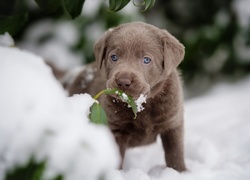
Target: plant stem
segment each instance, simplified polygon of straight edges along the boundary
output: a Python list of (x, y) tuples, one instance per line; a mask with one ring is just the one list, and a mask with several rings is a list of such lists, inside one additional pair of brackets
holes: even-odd
[(97, 100), (101, 94), (103, 94), (105, 91), (106, 90), (102, 90), (102, 91), (98, 93), (98, 94), (94, 96), (94, 99)]

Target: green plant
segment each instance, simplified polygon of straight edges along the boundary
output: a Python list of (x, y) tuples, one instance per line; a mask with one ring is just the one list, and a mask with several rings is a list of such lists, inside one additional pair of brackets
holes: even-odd
[[(19, 180), (17, 179), (24, 180), (43, 180), (44, 178), (44, 174), (46, 167), (46, 161), (39, 162), (35, 161), (33, 157), (32, 157), (28, 163), (23, 165), (17, 166), (13, 169), (9, 170), (5, 176), (5, 180)], [(50, 180), (63, 180), (63, 176), (61, 175), (59, 175), (55, 177)]]
[(121, 90), (116, 88), (112, 89), (106, 89), (97, 94), (94, 98), (96, 101), (91, 108), (89, 118), (91, 122), (98, 124), (107, 124), (107, 118), (106, 114), (104, 110), (101, 106), (97, 100), (98, 99), (100, 95), (105, 94), (109, 94), (107, 95), (113, 94), (117, 95), (122, 101), (127, 103), (129, 108), (130, 107), (131, 107), (134, 114), (134, 120), (137, 116), (137, 114), (138, 110), (137, 105), (132, 97), (126, 94)]
[[(0, 2), (0, 35), (8, 31), (12, 36), (19, 32), (32, 17), (29, 16), (30, 12), (28, 10), (26, 2), (23, 0), (12, 0), (7, 3), (3, 2)], [(82, 11), (82, 8), (86, 0), (34, 0), (39, 7), (47, 16), (60, 18), (62, 16), (66, 16), (74, 19), (80, 16)], [(124, 8), (131, 0), (109, 0), (109, 8), (110, 12), (116, 12)], [(143, 12), (153, 7), (155, 3), (155, 0), (142, 0), (142, 3), (138, 4), (133, 0), (133, 4), (136, 6), (143, 7)]]
[[(110, 11), (115, 12), (120, 10), (126, 6), (130, 1), (131, 0), (109, 0)], [(142, 0), (142, 3), (138, 4), (133, 0), (133, 4), (136, 6), (140, 7), (144, 7), (144, 10), (142, 10), (143, 12), (153, 7), (155, 3), (155, 0)]]

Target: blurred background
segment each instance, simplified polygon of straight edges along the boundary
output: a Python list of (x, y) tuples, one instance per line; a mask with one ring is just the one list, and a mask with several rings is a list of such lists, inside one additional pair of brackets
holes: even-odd
[[(183, 43), (186, 48), (186, 53), (185, 58), (180, 66), (185, 84), (186, 99), (205, 92), (215, 83), (223, 81), (237, 81), (250, 73), (250, 0), (212, 0), (208, 1), (202, 0), (156, 0), (155, 5), (143, 13), (142, 8), (134, 5), (132, 1), (124, 8), (117, 12), (109, 12), (109, 0), (85, 0), (82, 10), (81, 15), (72, 20), (69, 16), (59, 13), (50, 13), (49, 9), (41, 10), (34, 0), (0, 0), (0, 18), (9, 16), (19, 20), (10, 26), (17, 26), (9, 32), (15, 40), (15, 45), (21, 49), (25, 49), (41, 56), (49, 63), (64, 71), (79, 65), (88, 63), (94, 60), (93, 45), (108, 28), (116, 26), (122, 23), (134, 21), (143, 21), (167, 30)], [(0, 26), (1, 33), (4, 33), (4, 28)], [(51, 1), (54, 2), (61, 0)]]

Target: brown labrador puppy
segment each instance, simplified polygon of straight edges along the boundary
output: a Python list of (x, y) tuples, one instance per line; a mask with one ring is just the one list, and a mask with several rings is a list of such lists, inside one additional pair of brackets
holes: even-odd
[(160, 134), (165, 152), (166, 165), (179, 171), (185, 171), (183, 139), (183, 97), (181, 83), (177, 67), (184, 57), (184, 47), (171, 35), (166, 30), (162, 30), (148, 24), (140, 22), (134, 22), (121, 25), (111, 30), (107, 31), (95, 45), (94, 49), (95, 51), (96, 62), (86, 66), (66, 75), (64, 84), (70, 95), (86, 92), (93, 95), (106, 88), (119, 88), (136, 99), (142, 94), (147, 96), (146, 103), (143, 104), (145, 109), (137, 114), (137, 118), (135, 120), (132, 110), (124, 103), (116, 97), (111, 95), (103, 96), (100, 102), (107, 114), (109, 126), (119, 146), (122, 159), (124, 158), (125, 151), (127, 148), (146, 145), (155, 141), (158, 134)]

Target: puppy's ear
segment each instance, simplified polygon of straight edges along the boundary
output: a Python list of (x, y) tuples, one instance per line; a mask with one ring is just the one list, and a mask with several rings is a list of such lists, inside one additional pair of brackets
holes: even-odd
[(94, 52), (95, 58), (98, 64), (98, 65), (100, 68), (101, 69), (103, 62), (105, 58), (106, 48), (106, 42), (107, 38), (111, 32), (113, 30), (111, 29), (106, 32), (104, 34), (95, 44), (94, 47)]
[(180, 64), (184, 57), (185, 51), (185, 47), (174, 37), (168, 32), (165, 30), (161, 30), (162, 32), (162, 37), (164, 52), (164, 67), (165, 69), (169, 69), (169, 72), (172, 71), (172, 68), (175, 68)]

